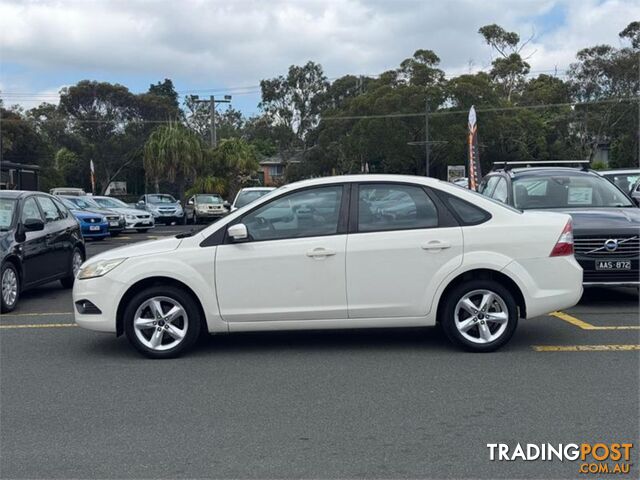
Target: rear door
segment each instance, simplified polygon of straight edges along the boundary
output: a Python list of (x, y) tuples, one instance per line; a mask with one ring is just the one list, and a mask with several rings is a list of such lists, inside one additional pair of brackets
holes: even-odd
[(444, 276), (456, 269), (462, 263), (463, 241), (461, 229), (436, 197), (420, 185), (393, 183), (363, 183), (355, 187), (351, 202), (346, 267), (348, 310), (349, 318), (421, 317), (428, 313), (431, 307), (431, 298)]

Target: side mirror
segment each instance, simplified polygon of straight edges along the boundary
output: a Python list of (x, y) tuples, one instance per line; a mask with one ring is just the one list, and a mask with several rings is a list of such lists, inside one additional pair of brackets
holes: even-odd
[(224, 201), (223, 204), (224, 207), (228, 209), (229, 209), (231, 205), (230, 204), (228, 201)]
[(177, 204), (181, 205), (181, 200), (177, 200)]
[(44, 228), (44, 223), (41, 219), (33, 218), (28, 218), (23, 222), (25, 231), (42, 231)]
[(248, 239), (248, 233), (247, 229), (245, 225), (241, 223), (228, 227), (227, 232), (229, 236), (234, 242), (243, 241)]
[(193, 200), (189, 200), (187, 203), (187, 205), (193, 205), (194, 203), (194, 201)]

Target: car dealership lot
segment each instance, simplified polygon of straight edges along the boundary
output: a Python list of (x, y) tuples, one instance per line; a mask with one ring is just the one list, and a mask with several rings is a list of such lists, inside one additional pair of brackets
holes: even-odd
[[(578, 306), (558, 314), (521, 322), (512, 341), (496, 354), (465, 354), (451, 346), (437, 328), (357, 331), (236, 334), (207, 338), (188, 356), (173, 361), (150, 361), (131, 350), (126, 340), (73, 327), (70, 292), (55, 283), (25, 293), (17, 309), (0, 320), (0, 419), (1, 447), (0, 476), (12, 478), (71, 477), (245, 477), (262, 478), (285, 477), (578, 477), (578, 462), (490, 462), (486, 443), (633, 442), (638, 450), (639, 410), (640, 328), (637, 291), (630, 289), (590, 289)], [(100, 242), (87, 242), (88, 255), (131, 242), (170, 235), (193, 227), (157, 227), (146, 234), (128, 233)]]

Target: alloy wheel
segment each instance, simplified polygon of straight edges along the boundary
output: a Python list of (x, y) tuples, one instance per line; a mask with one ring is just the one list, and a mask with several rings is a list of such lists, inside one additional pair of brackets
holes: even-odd
[(509, 321), (509, 312), (505, 301), (496, 293), (489, 290), (482, 289), (468, 292), (458, 301), (454, 310), (454, 319), (456, 328), (465, 339), (476, 344), (485, 344), (493, 342), (502, 336), (506, 329)]
[(5, 304), (9, 307), (13, 306), (16, 301), (18, 293), (18, 281), (17, 276), (15, 272), (12, 268), (6, 268), (2, 276), (2, 297)]
[(145, 300), (138, 308), (134, 316), (133, 325), (136, 336), (141, 343), (148, 348), (155, 351), (163, 351), (172, 349), (179, 345), (186, 336), (188, 328), (188, 316), (185, 309), (179, 302), (172, 298), (164, 296), (157, 296)]
[(83, 262), (83, 258), (81, 253), (77, 250), (75, 250), (73, 254), (72, 261), (72, 268), (73, 276), (76, 277), (78, 273)]

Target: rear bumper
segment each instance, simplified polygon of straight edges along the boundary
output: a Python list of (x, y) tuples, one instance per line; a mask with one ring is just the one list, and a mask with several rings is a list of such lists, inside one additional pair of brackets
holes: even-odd
[(581, 298), (583, 291), (583, 272), (579, 264), (573, 256), (556, 257), (529, 259), (511, 262), (503, 269), (503, 273), (516, 281), (524, 297), (526, 308), (526, 318), (531, 318), (574, 306)]
[(636, 287), (640, 286), (640, 281), (624, 281), (622, 282), (585, 282), (582, 284), (586, 287), (602, 286), (609, 287)]

